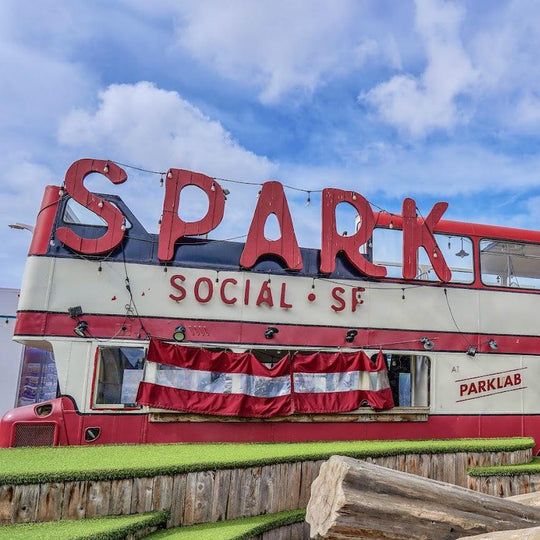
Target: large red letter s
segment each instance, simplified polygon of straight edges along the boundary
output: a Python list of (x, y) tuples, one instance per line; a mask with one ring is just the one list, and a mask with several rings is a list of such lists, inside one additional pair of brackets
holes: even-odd
[(64, 184), (67, 192), (73, 199), (99, 216), (107, 223), (107, 232), (99, 238), (83, 238), (76, 234), (70, 229), (66, 227), (56, 229), (56, 238), (75, 251), (86, 254), (100, 254), (111, 250), (120, 244), (125, 234), (122, 228), (124, 221), (124, 216), (118, 208), (89, 191), (83, 186), (84, 178), (94, 172), (104, 175), (115, 184), (121, 184), (127, 180), (127, 174), (123, 169), (110, 161), (89, 159), (80, 159), (72, 164), (67, 171)]

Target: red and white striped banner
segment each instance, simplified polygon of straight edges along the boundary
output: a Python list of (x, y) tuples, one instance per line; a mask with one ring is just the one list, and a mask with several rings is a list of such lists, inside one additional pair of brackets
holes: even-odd
[(137, 401), (141, 405), (201, 414), (261, 418), (290, 415), (294, 413), (332, 413), (350, 411), (359, 408), (364, 402), (376, 409), (387, 409), (394, 406), (383, 354), (379, 353), (376, 362), (372, 362), (363, 351), (351, 353), (324, 353), (286, 355), (271, 368), (265, 366), (251, 353), (216, 352), (151, 340), (147, 360), (157, 364), (156, 382), (141, 382), (138, 390)]

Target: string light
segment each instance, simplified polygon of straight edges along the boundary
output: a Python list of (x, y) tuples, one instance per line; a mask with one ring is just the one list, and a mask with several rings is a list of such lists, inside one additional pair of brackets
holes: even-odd
[(65, 191), (65, 186), (63, 183), (62, 186), (60, 188), (58, 193), (61, 198), (64, 195)]
[[(164, 179), (165, 174), (169, 178), (174, 177), (170, 168), (167, 172), (147, 169), (116, 161), (110, 160), (110, 162), (122, 167), (128, 168), (151, 174), (160, 175), (160, 187), (163, 187)], [(215, 192), (215, 182), (227, 182), (241, 185), (262, 186), (264, 182), (246, 181), (220, 177), (212, 177), (213, 181), (210, 189)], [(311, 206), (311, 193), (322, 193), (323, 189), (307, 189), (282, 183), (282, 187), (295, 191), (302, 192), (307, 194), (306, 206)], [(380, 211), (392, 215), (391, 213), (374, 203), (368, 201), (372, 206)], [(353, 200), (357, 200), (357, 193), (351, 190), (351, 197)], [(393, 220), (391, 218), (389, 226), (390, 230), (394, 228)], [(104, 168), (104, 172), (108, 172), (108, 161)], [(230, 192), (229, 190), (223, 190), (226, 197)], [(258, 191), (257, 198), (261, 195), (261, 190)]]
[(107, 162), (104, 167), (103, 170), (104, 173), (108, 173), (109, 171), (109, 167), (108, 162)]

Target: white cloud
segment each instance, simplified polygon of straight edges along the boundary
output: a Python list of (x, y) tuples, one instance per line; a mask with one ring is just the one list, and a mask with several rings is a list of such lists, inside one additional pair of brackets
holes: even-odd
[(463, 119), (455, 99), (468, 90), (476, 81), (477, 75), (462, 45), (459, 34), (463, 13), (456, 5), (438, 0), (417, 0), (416, 28), (426, 46), (427, 65), (421, 76), (415, 77), (409, 74), (397, 75), (362, 94), (360, 98), (375, 108), (382, 120), (417, 137), (421, 137), (435, 129), (450, 129)]
[[(136, 84), (112, 85), (99, 94), (99, 104), (96, 110), (84, 109), (74, 110), (61, 121), (58, 139), (62, 145), (78, 150), (80, 155), (113, 160), (161, 172), (172, 167), (197, 171), (212, 176), (260, 182), (267, 180), (276, 168), (272, 162), (243, 148), (220, 123), (212, 120), (173, 91), (165, 91), (148, 82), (140, 82)], [(154, 231), (162, 206), (163, 190), (156, 189), (159, 178), (138, 173), (127, 168), (129, 179), (126, 185), (115, 187), (100, 175), (92, 175), (87, 181), (88, 189), (119, 194), (147, 229)], [(227, 203), (227, 216), (214, 238), (221, 238), (247, 233), (250, 216), (246, 208), (246, 192), (251, 189), (250, 201), (254, 207), (257, 188), (244, 188), (222, 184), (234, 192)], [(181, 199), (181, 214), (184, 219), (195, 220), (206, 214), (207, 200), (200, 190), (195, 197), (186, 190)], [(237, 223), (244, 224), (239, 228), (234, 228)]]
[(376, 41), (363, 35), (362, 26), (366, 22), (362, 17), (362, 5), (351, 0), (330, 1), (326, 0), (305, 1), (261, 0), (254, 2), (247, 0), (184, 3), (181, 8), (177, 31), (179, 42), (193, 57), (232, 79), (255, 84), (260, 90), (259, 98), (264, 103), (274, 103), (290, 92), (310, 93), (329, 78), (355, 69), (374, 56), (392, 55), (391, 62), (398, 62), (393, 47), (380, 49)]
[(74, 148), (85, 148), (111, 158), (159, 170), (173, 166), (204, 172), (210, 174), (243, 178), (266, 179), (274, 167), (270, 161), (245, 149), (233, 139), (220, 123), (212, 120), (173, 91), (162, 90), (147, 81), (134, 84), (111, 85), (99, 94), (99, 105), (96, 110), (80, 109), (74, 110), (61, 121), (59, 133), (59, 143)]

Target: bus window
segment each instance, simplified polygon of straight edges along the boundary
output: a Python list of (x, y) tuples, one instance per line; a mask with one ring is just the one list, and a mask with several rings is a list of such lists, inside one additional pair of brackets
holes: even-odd
[[(387, 277), (402, 279), (403, 239), (403, 234), (401, 230), (393, 229), (375, 228), (372, 239), (368, 242), (366, 253), (374, 264), (385, 266), (387, 270)], [(450, 282), (461, 283), (472, 283), (474, 279), (473, 266), (473, 249), (472, 242), (468, 237), (434, 234), (435, 239), (452, 273)], [(415, 279), (426, 281), (439, 281), (427, 254), (421, 247), (418, 251), (418, 272)]]
[(486, 285), (505, 287), (540, 289), (540, 245), (485, 239), (480, 241), (480, 258), (482, 282)]
[(386, 359), (388, 370), (389, 381), (392, 392), (395, 407), (425, 407), (429, 406), (429, 388), (430, 360), (427, 356), (405, 355), (387, 354)]
[(387, 267), (387, 277), (392, 278), (402, 278), (402, 259), (403, 255), (402, 238), (403, 234), (401, 230), (393, 229), (376, 228), (373, 232), (373, 236), (367, 244), (368, 252), (371, 256), (370, 259), (375, 264)]
[[(101, 217), (71, 198), (66, 203), (62, 219), (64, 223), (68, 224), (85, 225), (106, 227), (107, 223)], [(126, 217), (124, 217), (124, 225), (126, 229), (130, 229), (132, 225)], [(115, 204), (111, 202), (112, 205), (118, 208)]]
[(94, 402), (95, 406), (114, 405), (135, 406), (138, 386), (142, 379), (146, 349), (133, 347), (99, 347), (98, 354), (97, 377)]
[[(474, 281), (473, 260), (473, 246), (472, 242), (468, 237), (460, 236), (452, 236), (439, 234), (435, 234), (435, 239), (452, 274), (450, 282), (455, 283), (471, 283)], [(428, 260), (424, 250), (420, 250), (425, 258), (421, 259), (421, 263)], [(437, 279), (435, 273), (431, 269), (430, 279)]]

